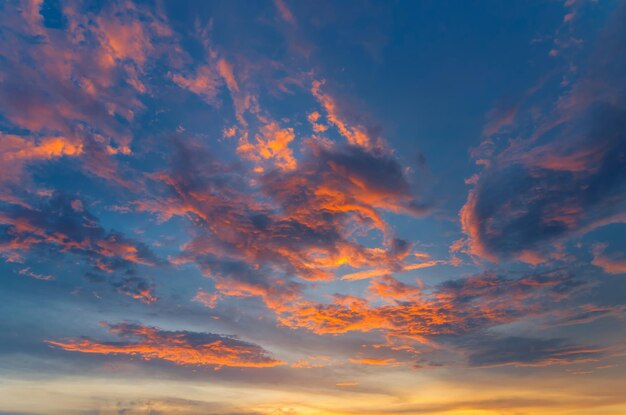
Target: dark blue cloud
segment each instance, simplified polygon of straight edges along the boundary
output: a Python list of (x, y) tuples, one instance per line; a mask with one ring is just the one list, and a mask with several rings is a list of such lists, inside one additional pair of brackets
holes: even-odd
[(506, 365), (535, 366), (576, 363), (581, 361), (596, 360), (604, 355), (603, 351), (598, 348), (591, 348), (578, 345), (573, 345), (562, 339), (548, 339), (521, 337), (487, 337), (473, 343), (468, 352), (468, 363), (472, 366), (495, 366)]

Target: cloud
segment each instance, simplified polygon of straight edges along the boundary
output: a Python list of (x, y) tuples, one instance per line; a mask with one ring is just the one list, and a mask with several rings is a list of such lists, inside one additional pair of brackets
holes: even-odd
[(541, 366), (570, 364), (596, 360), (604, 354), (602, 349), (568, 344), (564, 339), (548, 339), (517, 337), (487, 338), (473, 346), (468, 356), (468, 361), (471, 366), (479, 366), (483, 367), (508, 365), (525, 366)]
[(63, 137), (45, 137), (41, 138), (22, 136), (0, 133), (0, 168), (5, 172), (0, 179), (0, 185), (7, 182), (17, 183), (24, 179), (24, 169), (30, 163), (56, 159), (63, 157), (77, 157), (81, 155), (83, 151), (83, 147), (80, 142), (76, 143)]
[(312, 111), (307, 117), (307, 119), (310, 123), (315, 133), (322, 133), (328, 130), (328, 126), (323, 124), (321, 124), (318, 122), (321, 118), (321, 114), (316, 111)]
[(592, 264), (604, 270), (604, 272), (611, 274), (626, 274), (626, 259), (617, 257), (612, 257), (605, 254), (604, 252), (607, 246), (602, 244), (599, 244), (594, 247), (593, 254), (594, 252), (594, 257), (592, 261)]
[(495, 108), (488, 113), (486, 124), (483, 129), (483, 135), (487, 137), (497, 134), (509, 127), (514, 125), (515, 119), (517, 115), (518, 109), (515, 105), (502, 105)]
[(461, 219), (464, 232), (469, 236), (469, 253), (489, 259), (508, 258), (524, 259), (525, 252), (540, 250), (547, 243), (558, 241), (569, 236), (583, 233), (600, 225), (608, 218), (619, 215), (626, 201), (625, 195), (626, 183), (620, 177), (626, 177), (626, 165), (621, 156), (626, 150), (624, 136), (626, 132), (626, 112), (610, 106), (602, 105), (592, 111), (591, 118), (593, 125), (587, 132), (576, 154), (563, 152), (561, 144), (553, 143), (548, 148), (538, 147), (527, 156), (516, 160), (507, 160), (506, 166), (497, 164), (483, 172), (461, 212)]
[(239, 92), (239, 86), (234, 74), (233, 68), (232, 64), (222, 57), (217, 63), (217, 68), (219, 73), (222, 77), (226, 83), (228, 87), (231, 92), (235, 93)]
[[(242, 127), (247, 127), (248, 123), (245, 118), (244, 115), (246, 111), (250, 110), (251, 106), (253, 103), (253, 96), (250, 95), (240, 90), (239, 82), (237, 80), (232, 63), (222, 56), (217, 62), (216, 67), (219, 74), (225, 82), (232, 99), (237, 120)], [(257, 111), (254, 108), (253, 111)]]
[(354, 364), (362, 365), (379, 366), (384, 366), (393, 365), (397, 364), (396, 360), (392, 358), (383, 359), (375, 358), (353, 358), (348, 360)]
[(378, 331), (388, 337), (406, 338), (425, 343), (445, 335), (461, 335), (475, 332), (482, 329), (512, 322), (533, 316), (545, 315), (556, 310), (557, 304), (567, 299), (585, 284), (563, 270), (543, 273), (531, 274), (516, 278), (508, 278), (488, 272), (470, 277), (444, 282), (429, 290), (401, 283), (389, 276), (371, 282), (370, 293), (390, 303), (376, 306), (374, 297), (369, 301), (358, 297), (336, 294), (331, 304), (302, 301), (285, 308), (278, 318), (280, 323), (293, 329), (304, 328), (320, 335)]
[[(13, 276), (1, 302), (16, 316), (5, 324), (16, 339), (2, 348), (11, 371), (23, 373), (23, 360), (44, 372), (77, 374), (95, 381), (80, 390), (88, 402), (75, 404), (95, 412), (236, 412), (236, 408), (176, 402), (157, 393), (137, 394), (125, 389), (116, 403), (104, 392), (92, 397), (102, 378), (163, 378), (162, 387), (178, 395), (189, 392), (181, 382), (212, 380), (215, 391), (232, 398), (248, 386), (270, 385), (241, 404), (269, 412), (343, 411), (357, 413), (522, 410), (552, 403), (495, 396), (493, 400), (414, 404), (410, 396), (397, 406), (398, 384), (389, 385), (373, 374), (384, 372), (399, 380), (411, 370), (445, 367), (537, 366), (582, 363), (608, 356), (610, 348), (585, 347), (567, 339), (514, 337), (511, 332), (554, 330), (577, 336), (583, 331), (596, 335), (625, 313), (618, 294), (622, 279), (599, 275), (546, 267), (505, 267), (492, 272), (443, 258), (441, 242), (451, 235), (446, 212), (415, 222), (431, 211), (403, 154), (392, 149), (369, 123), (354, 115), (330, 82), (318, 81), (325, 60), (338, 58), (337, 45), (348, 51), (343, 78), (361, 82), (349, 74), (367, 58), (352, 40), (381, 51), (380, 44), (396, 45), (395, 31), (380, 22), (393, 15), (384, 7), (364, 5), (372, 19), (334, 7), (296, 22), (302, 4), (279, 0), (255, 7), (202, 5), (181, 10), (168, 2), (113, 2), (97, 5), (64, 1), (55, 29), (35, 1), (0, 18), (3, 28), (0, 86), (1, 123), (0, 162), (7, 189), (0, 189), (0, 254), (25, 264), (2, 264)], [(569, 253), (552, 246), (602, 224), (619, 221), (623, 210), (622, 165), (622, 100), (592, 95), (582, 81), (569, 99), (563, 94), (553, 116), (535, 111), (536, 128), (519, 127), (529, 118), (524, 101), (489, 112), (483, 132), (492, 140), (493, 152), (480, 158), (482, 171), (469, 181), (473, 187), (463, 212), (463, 228), (468, 239), (458, 248), (495, 261), (512, 258), (538, 266), (548, 259), (587, 251), (583, 247)], [(145, 313), (153, 322), (108, 324), (109, 334), (76, 330), (66, 339), (67, 320), (76, 309), (85, 321), (94, 313)], [(293, 53), (302, 28), (324, 47), (335, 40), (332, 51)], [(620, 258), (598, 248), (593, 263), (611, 273)], [(358, 392), (382, 397), (377, 408), (367, 403), (335, 405)], [(241, 337), (192, 331), (209, 323), (220, 333), (239, 333)], [(98, 291), (75, 280), (82, 268)], [(466, 168), (457, 159), (442, 177)], [(402, 80), (389, 76), (382, 88), (399, 86)], [(327, 31), (337, 22), (338, 39), (329, 39)], [(411, 146), (411, 140), (398, 134), (402, 150)], [(39, 298), (41, 307), (24, 307), (22, 303)], [(458, 35), (446, 29), (443, 43)], [(482, 369), (470, 373), (480, 383)], [(317, 402), (322, 390), (331, 400)], [(172, 32), (162, 11), (171, 15)], [(576, 327), (601, 318), (600, 324)], [(55, 379), (45, 386), (58, 391)], [(406, 118), (382, 111), (393, 120)], [(290, 355), (273, 354), (273, 346)]]
[(115, 342), (99, 342), (86, 338), (57, 341), (47, 340), (48, 344), (70, 351), (85, 353), (139, 356), (145, 360), (159, 359), (168, 361), (178, 365), (207, 366), (217, 369), (225, 366), (234, 367), (260, 368), (277, 366), (284, 363), (270, 357), (264, 349), (254, 344), (242, 341), (232, 336), (225, 336), (209, 333), (200, 333), (185, 331), (167, 331), (152, 327), (124, 322), (116, 324), (106, 324), (110, 332), (118, 336), (122, 340)]
[[(378, 210), (415, 215), (421, 215), (428, 210), (412, 195), (411, 187), (398, 162), (386, 152), (373, 150), (369, 151), (353, 146), (339, 146), (315, 142), (310, 144), (310, 157), (301, 162), (298, 169), (288, 174), (269, 173), (260, 178), (264, 190), (280, 205), (290, 219), (295, 220), (309, 227), (325, 224), (321, 229), (328, 229), (339, 235), (346, 233), (345, 229), (350, 219), (353, 226), (369, 229), (376, 229), (386, 232), (388, 228)], [(397, 252), (406, 256), (409, 250), (405, 242), (397, 241), (398, 244), (404, 244), (404, 249)]]
[(124, 294), (148, 304), (155, 303), (158, 299), (154, 294), (154, 285), (148, 283), (145, 279), (134, 276), (126, 276), (121, 281), (113, 282), (112, 285), (116, 288), (119, 293)]
[(341, 135), (347, 140), (349, 144), (359, 147), (370, 148), (375, 144), (370, 138), (364, 128), (360, 125), (352, 126), (349, 125), (341, 114), (338, 106), (334, 98), (331, 96), (322, 92), (321, 89), (325, 82), (323, 81), (314, 81), (312, 85), (311, 92), (322, 106), (325, 111), (328, 121), (336, 127)]
[[(381, 268), (377, 268), (343, 275), (341, 279), (344, 280), (360, 280), (375, 277), (381, 276), (390, 273), (389, 269)], [(442, 261), (436, 260), (433, 260), (424, 262), (411, 264), (403, 266), (398, 269), (392, 270), (396, 273), (404, 272), (419, 269), (431, 267), (442, 263)]]
[(98, 224), (98, 219), (82, 208), (76, 209), (78, 205), (75, 199), (61, 193), (55, 193), (48, 200), (44, 200), (37, 208), (5, 203), (4, 209), (0, 213), (0, 224), (4, 226), (5, 231), (2, 240), (3, 250), (15, 250), (27, 252), (32, 246), (40, 246), (59, 251), (67, 251), (82, 254), (100, 267), (109, 269), (114, 267), (117, 262), (142, 264), (151, 266), (156, 265), (159, 261), (149, 249), (144, 245), (128, 239), (120, 233), (114, 232), (108, 232)]
[(610, 317), (618, 318), (623, 314), (626, 309), (626, 306), (620, 305), (601, 306), (592, 304), (581, 304), (580, 306), (555, 313), (558, 319), (557, 325), (562, 325), (564, 326), (589, 323), (601, 318)]
[(289, 145), (295, 138), (294, 130), (291, 128), (280, 128), (277, 122), (269, 122), (260, 128), (260, 133), (255, 136), (254, 142), (250, 142), (245, 135), (240, 140), (237, 149), (237, 153), (250, 160), (256, 161), (271, 160), (275, 166), (281, 170), (292, 170), (296, 168), (297, 162)]
[[(163, 46), (172, 44), (174, 38), (163, 17), (145, 7), (136, 6), (128, 2), (109, 2), (96, 13), (88, 6), (72, 3), (57, 5), (46, 2), (24, 2), (24, 7), (7, 8), (0, 22), (7, 30), (0, 42), (4, 57), (0, 65), (0, 109), (12, 135), (3, 135), (0, 161), (4, 169), (8, 162), (15, 171), (10, 175), (18, 180), (22, 167), (26, 164), (68, 156), (79, 158), (86, 172), (126, 187), (133, 187), (122, 172), (116, 156), (131, 154), (132, 134), (128, 125), (145, 108), (140, 98), (150, 90), (144, 77), (146, 70), (151, 68), (157, 58), (167, 54)], [(44, 17), (56, 12), (60, 26), (51, 25), (47, 18), (42, 18), (42, 9)]]
[(215, 308), (219, 299), (219, 295), (215, 292), (209, 293), (203, 291), (199, 291), (193, 298), (192, 300), (200, 303), (209, 308)]
[(173, 74), (172, 79), (177, 85), (194, 93), (200, 96), (203, 100), (212, 105), (218, 105), (217, 96), (222, 85), (221, 80), (215, 70), (210, 65), (204, 65), (197, 68), (195, 75), (186, 76), (179, 74)]
[[(191, 240), (182, 247), (182, 253), (172, 260), (178, 263), (195, 262), (205, 275), (213, 279), (223, 295), (260, 297), (271, 308), (300, 297), (303, 285), (293, 279), (316, 281), (334, 279), (341, 268), (361, 269), (375, 267), (385, 273), (413, 269), (428, 264), (416, 264), (410, 260), (411, 244), (393, 237), (393, 231), (382, 218), (380, 210), (419, 215), (425, 210), (412, 194), (410, 185), (399, 163), (388, 152), (345, 145), (310, 143), (306, 156), (288, 170), (273, 169), (257, 176), (252, 183), (245, 179), (248, 172), (238, 164), (229, 164), (218, 161), (203, 147), (197, 143), (175, 140), (170, 170), (151, 175), (156, 185), (162, 186), (165, 197), (137, 202), (136, 209), (154, 213), (161, 220), (183, 215), (196, 225), (191, 232)], [(366, 247), (354, 233), (364, 234), (371, 231), (379, 233), (383, 238), (381, 247)]]
[(240, 261), (229, 261), (215, 259), (208, 255), (194, 258), (202, 271), (214, 281), (216, 290), (224, 296), (245, 297), (259, 297), (267, 307), (273, 310), (281, 310), (288, 304), (301, 297), (303, 285), (279, 276), (273, 276), (270, 271), (256, 269)]
[(392, 302), (399, 301), (408, 301), (412, 299), (418, 299), (422, 291), (422, 287), (403, 283), (389, 275), (374, 279), (369, 286), (369, 290), (372, 295)]
[[(256, 411), (252, 411), (241, 409), (235, 404), (218, 401), (209, 401), (159, 396), (155, 392), (153, 398), (127, 398), (121, 397), (117, 398), (111, 397), (99, 401), (94, 407), (89, 409), (88, 413), (94, 415), (139, 415), (148, 413), (151, 415), (161, 415), (175, 413), (178, 415), (196, 415), (200, 413), (206, 414), (223, 415), (261, 415)], [(0, 413), (0, 415), (9, 415), (5, 414)]]
[(41, 274), (31, 271), (31, 267), (26, 267), (19, 270), (17, 274), (25, 276), (32, 278), (43, 281), (50, 281), (55, 280), (54, 276), (46, 274)]
[(624, 156), (626, 149), (626, 84), (618, 73), (626, 69), (626, 59), (611, 52), (623, 47), (625, 37), (617, 16), (624, 17), (625, 9), (617, 10), (614, 23), (605, 30), (591, 56), (594, 62), (558, 100), (556, 107), (540, 117), (538, 122), (530, 125), (518, 124), (512, 126), (511, 136), (524, 137), (509, 141), (509, 145), (502, 151), (496, 153), (494, 140), (488, 139), (483, 144), (487, 158), (479, 159), (485, 167), (477, 177), (460, 214), (463, 231), (467, 236), (465, 252), (493, 261), (515, 259), (535, 265), (560, 254), (554, 245), (610, 223), (624, 221), (622, 213), (626, 204), (626, 160)]
[(285, 0), (274, 0), (274, 3), (279, 13), (279, 14), (284, 21), (292, 25), (295, 25), (296, 23), (295, 19), (291, 11), (287, 6), (284, 1)]
[[(72, 253), (85, 259), (93, 266), (94, 272), (113, 273), (120, 270), (126, 274), (121, 280), (107, 279), (117, 291), (147, 303), (153, 303), (157, 298), (152, 294), (154, 287), (143, 278), (132, 275), (134, 265), (153, 266), (164, 264), (146, 245), (128, 238), (124, 234), (114, 231), (107, 231), (99, 224), (98, 219), (85, 209), (84, 204), (78, 199), (56, 192), (49, 197), (43, 197), (34, 206), (2, 202), (0, 212), (0, 254), (12, 262), (22, 262), (32, 251), (48, 253)], [(52, 276), (34, 273), (27, 266), (19, 273), (42, 280), (53, 280)]]

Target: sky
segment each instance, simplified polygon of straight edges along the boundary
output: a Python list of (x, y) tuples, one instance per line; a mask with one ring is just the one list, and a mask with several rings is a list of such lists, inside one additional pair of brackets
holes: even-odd
[(410, 415), (624, 415), (626, 408), (626, 5), (621, 0), (341, 1), (140, 1), (6, 0), (0, 2), (0, 415)]

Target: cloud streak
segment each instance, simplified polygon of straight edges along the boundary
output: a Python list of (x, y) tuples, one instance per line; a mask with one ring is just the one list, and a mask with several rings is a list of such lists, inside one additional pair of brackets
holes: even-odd
[(161, 359), (179, 365), (206, 366), (219, 369), (225, 366), (230, 367), (258, 368), (279, 366), (284, 363), (270, 357), (265, 350), (254, 344), (245, 342), (234, 337), (225, 336), (209, 333), (199, 333), (184, 331), (165, 331), (152, 327), (129, 323), (105, 324), (111, 333), (121, 338), (119, 342), (99, 342), (87, 338), (81, 339), (72, 339), (65, 341), (46, 341), (51, 345), (67, 351), (86, 353), (138, 356), (145, 360)]

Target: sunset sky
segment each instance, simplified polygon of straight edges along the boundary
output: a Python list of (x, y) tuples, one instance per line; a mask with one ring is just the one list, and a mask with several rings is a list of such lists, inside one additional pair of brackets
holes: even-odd
[(0, 415), (626, 415), (626, 1), (617, 0), (368, 1), (364, 0), (131, 1), (0, 0)]

